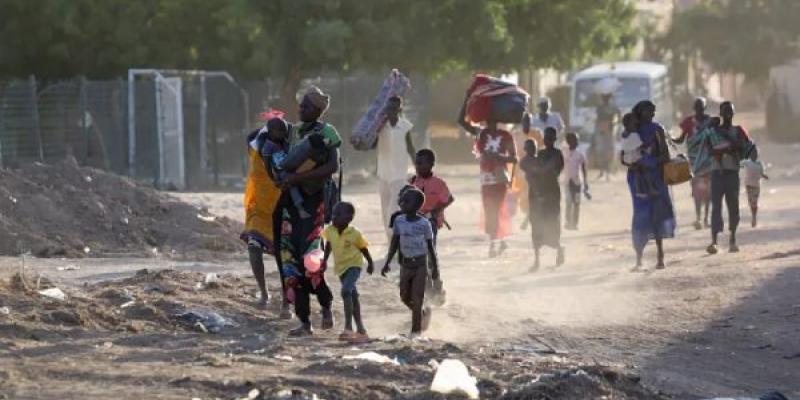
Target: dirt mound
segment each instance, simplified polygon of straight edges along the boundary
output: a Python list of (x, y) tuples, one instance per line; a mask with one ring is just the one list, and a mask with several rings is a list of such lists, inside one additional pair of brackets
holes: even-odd
[(59, 256), (72, 257), (122, 254), (131, 255), (146, 255), (155, 253), (182, 253), (199, 251), (227, 252), (236, 250), (239, 245), (237, 238), (241, 228), (239, 224), (225, 218), (218, 218), (128, 178), (91, 168), (78, 166), (73, 158), (54, 165), (32, 164), (17, 170), (0, 169), (0, 255), (14, 255), (30, 250), (35, 256), (46, 257)]

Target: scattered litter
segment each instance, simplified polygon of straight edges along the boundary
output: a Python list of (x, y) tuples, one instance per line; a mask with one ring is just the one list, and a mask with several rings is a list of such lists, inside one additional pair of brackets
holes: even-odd
[(283, 389), (275, 394), (275, 397), (279, 399), (284, 399), (292, 397), (293, 393), (292, 394), (292, 390), (288, 389)]
[(369, 351), (371, 352), (365, 352), (354, 356), (352, 355), (346, 355), (341, 358), (349, 360), (357, 359), (358, 360), (364, 360), (382, 364), (389, 364), (400, 365), (397, 359), (392, 359), (385, 355)]
[(471, 399), (478, 399), (479, 393), (477, 386), (477, 380), (469, 374), (467, 367), (460, 360), (452, 359), (445, 359), (438, 368), (431, 384), (430, 390), (437, 393), (446, 394), (462, 394), (466, 395)]
[(768, 191), (768, 192), (770, 195), (774, 195), (778, 193), (778, 189), (774, 188), (773, 188)]
[(293, 361), (293, 357), (288, 355), (276, 355), (272, 358), (284, 361)]
[(64, 301), (66, 300), (66, 296), (64, 292), (60, 289), (58, 288), (48, 288), (50, 289), (40, 290), (38, 293), (43, 296), (60, 301)]
[(14, 204), (16, 204), (18, 200), (16, 200), (18, 199), (12, 196), (9, 196), (9, 200)]
[(197, 218), (205, 222), (213, 222), (217, 219), (216, 218), (215, 216), (205, 216), (201, 214), (197, 214)]
[(113, 347), (113, 343), (109, 341), (105, 341), (102, 346), (107, 349)]
[(134, 305), (136, 302), (135, 300), (131, 300), (121, 305), (120, 308), (124, 308), (122, 309), (128, 308)]
[(219, 333), (223, 328), (234, 325), (216, 312), (208, 311), (198, 311), (192, 310), (179, 314), (175, 314), (174, 317), (178, 320), (192, 325), (205, 333)]
[(85, 178), (84, 178), (87, 183), (91, 183), (92, 181), (92, 177), (87, 175)]
[(0, 307), (0, 314), (5, 315), (10, 315), (10, 308), (6, 306), (2, 307)]
[(321, 400), (315, 393), (310, 393), (305, 391), (301, 389), (282, 389), (275, 394), (272, 398), (278, 399), (295, 400)]
[(120, 220), (123, 224), (128, 225), (129, 223), (129, 219), (126, 217), (122, 217)]
[(156, 292), (164, 294), (169, 294), (174, 292), (178, 288), (174, 285), (158, 283), (153, 283), (145, 286), (143, 290), (146, 293), (150, 294)]
[(219, 276), (215, 273), (207, 273), (204, 278), (204, 279), (203, 283), (207, 285), (209, 284), (218, 283), (219, 281)]
[(91, 251), (91, 249), (87, 246), (85, 246), (83, 250), (85, 254), (89, 254)]
[(67, 271), (80, 270), (80, 267), (75, 265), (69, 265), (65, 266), (57, 267), (57, 270), (60, 271)]
[(402, 341), (406, 341), (407, 339), (406, 337), (399, 335), (390, 335), (382, 338), (381, 340), (387, 343), (393, 343)]
[(258, 389), (253, 389), (249, 391), (246, 397), (241, 398), (241, 400), (253, 400), (258, 398), (261, 394), (260, 390)]
[(255, 350), (251, 353), (256, 354), (265, 354), (267, 351), (267, 349), (265, 348), (261, 349)]

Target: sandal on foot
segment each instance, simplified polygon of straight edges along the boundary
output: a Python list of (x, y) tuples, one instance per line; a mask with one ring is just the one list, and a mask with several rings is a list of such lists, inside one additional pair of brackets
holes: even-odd
[(357, 332), (350, 337), (349, 343), (356, 344), (362, 344), (367, 343), (371, 341), (370, 337), (368, 336), (366, 332), (363, 333)]

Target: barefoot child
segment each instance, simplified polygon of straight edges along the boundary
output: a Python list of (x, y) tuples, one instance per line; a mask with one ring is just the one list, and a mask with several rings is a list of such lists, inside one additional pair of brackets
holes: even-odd
[[(323, 265), (327, 265), (327, 261), (332, 252), (335, 260), (334, 271), (341, 281), (341, 294), (344, 305), (345, 327), (338, 339), (355, 343), (362, 343), (370, 341), (362, 321), (359, 297), (356, 285), (361, 273), (364, 258), (368, 262), (367, 273), (372, 274), (374, 268), (373, 261), (368, 249), (368, 243), (361, 232), (355, 227), (350, 225), (354, 217), (355, 209), (351, 203), (345, 202), (335, 204), (332, 215), (332, 223), (323, 231), (322, 236), (326, 241)], [(357, 331), (353, 332), (352, 322), (354, 319)]]
[[(435, 153), (429, 149), (421, 149), (415, 155), (415, 167), (416, 173), (408, 182), (422, 192), (425, 196), (425, 200), (420, 211), (430, 222), (432, 227), (434, 244), (436, 244), (438, 233), (445, 225), (444, 210), (455, 201), (445, 181), (433, 173), (433, 169), (436, 159)], [(426, 288), (430, 293), (431, 300), (436, 304), (443, 304), (445, 300), (445, 294), (441, 280), (429, 280)]]
[(751, 226), (756, 228), (757, 224), (758, 201), (760, 193), (760, 182), (762, 178), (768, 180), (769, 178), (764, 171), (765, 169), (762, 163), (758, 158), (758, 152), (754, 149), (750, 152), (749, 159), (742, 161), (742, 166), (744, 169), (744, 179), (749, 206), (751, 210)]
[(390, 270), (390, 263), (398, 249), (402, 252), (400, 278), (400, 296), (402, 301), (412, 312), (412, 323), (411, 332), (412, 336), (417, 336), (429, 326), (431, 312), (429, 307), (423, 308), (429, 256), (431, 261), (431, 277), (435, 280), (439, 279), (438, 263), (433, 240), (433, 231), (429, 220), (417, 214), (425, 201), (425, 195), (417, 189), (409, 189), (404, 192), (400, 201), (402, 213), (394, 220), (393, 235), (388, 255), (381, 273), (384, 277)]
[(581, 194), (589, 191), (586, 169), (586, 157), (578, 148), (578, 138), (575, 133), (570, 132), (566, 134), (566, 140), (568, 148), (564, 156), (566, 169), (566, 195), (565, 228), (571, 230), (577, 230), (579, 218)]

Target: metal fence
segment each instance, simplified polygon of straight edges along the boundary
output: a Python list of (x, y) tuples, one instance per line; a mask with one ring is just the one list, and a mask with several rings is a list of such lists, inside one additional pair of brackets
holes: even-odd
[[(72, 155), (81, 164), (135, 177), (161, 187), (198, 190), (241, 184), (246, 170), (246, 135), (261, 124), (257, 115), (277, 101), (278, 89), (269, 80), (236, 82), (221, 75), (164, 71), (163, 76), (172, 81), (179, 80), (180, 101), (173, 103), (174, 95), (167, 96), (152, 76), (138, 76), (134, 79), (98, 80), (77, 79), (54, 82), (37, 81), (34, 77), (0, 82), (0, 166), (11, 167), (35, 161), (51, 163)], [(383, 75), (359, 74), (329, 76), (308, 80), (304, 84), (316, 84), (332, 96), (332, 105), (324, 119), (335, 125), (345, 141), (342, 150), (346, 171), (373, 171), (375, 163), (375, 152), (356, 152), (349, 144), (350, 132), (383, 82)], [(406, 101), (406, 114), (415, 125), (416, 143), (427, 146), (428, 104), (429, 98), (427, 81), (416, 82)], [(165, 174), (175, 163), (179, 158), (184, 180), (180, 186), (165, 180)], [(180, 124), (180, 147), (171, 146), (164, 136), (166, 128), (174, 128)], [(179, 104), (180, 110), (169, 110), (164, 102)], [(295, 120), (296, 110), (286, 110), (290, 120)]]

